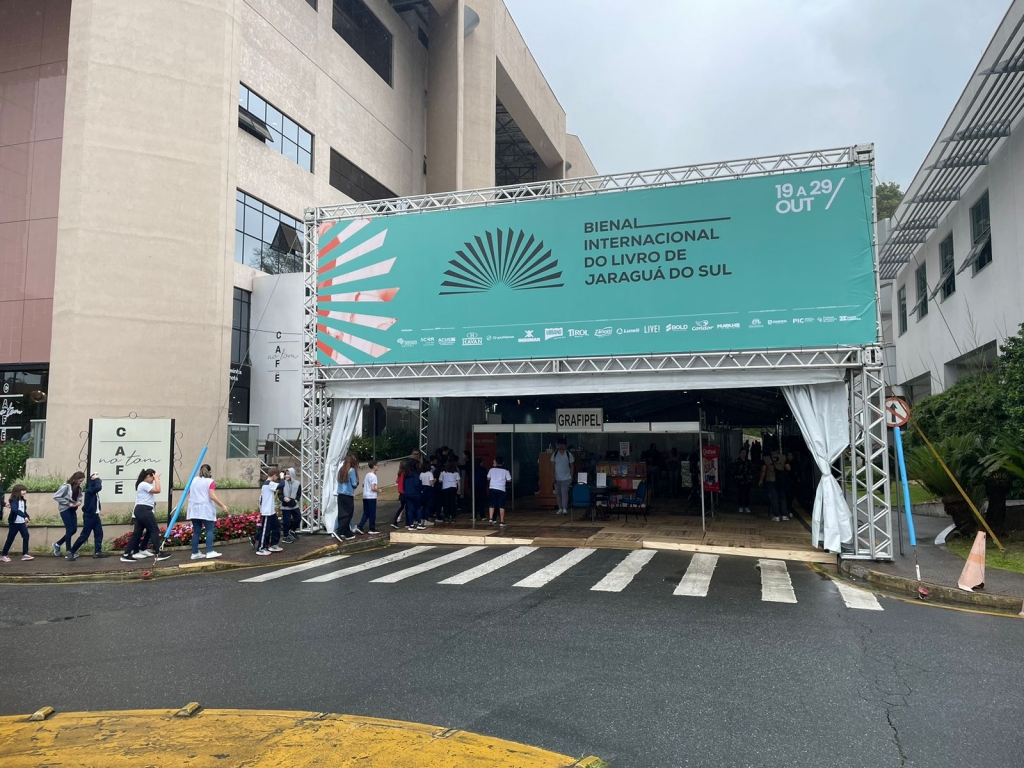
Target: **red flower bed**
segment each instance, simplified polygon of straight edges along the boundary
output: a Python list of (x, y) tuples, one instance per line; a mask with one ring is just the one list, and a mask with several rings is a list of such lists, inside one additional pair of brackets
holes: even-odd
[[(238, 515), (230, 515), (216, 520), (215, 527), (215, 541), (222, 541), (246, 538), (256, 534), (260, 520), (259, 512), (252, 512)], [(178, 522), (171, 530), (171, 534), (167, 540), (167, 545), (174, 546), (190, 546), (192, 538), (192, 525), (190, 521)], [(127, 533), (115, 539), (112, 544), (113, 549), (117, 550), (124, 549), (128, 544), (131, 534)], [(160, 526), (161, 537), (165, 535), (167, 526)], [(206, 537), (204, 528), (200, 537), (200, 541), (205, 542)]]

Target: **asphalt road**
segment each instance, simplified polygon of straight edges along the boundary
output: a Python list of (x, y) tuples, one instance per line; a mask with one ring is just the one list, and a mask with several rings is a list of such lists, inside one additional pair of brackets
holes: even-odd
[(47, 704), (64, 711), (133, 708), (176, 708), (193, 699), (208, 707), (317, 710), (417, 721), (498, 736), (569, 754), (596, 754), (617, 768), (658, 766), (1014, 766), (1023, 762), (1024, 621), (919, 606), (882, 598), (883, 611), (849, 609), (833, 583), (801, 564), (788, 563), (796, 603), (764, 602), (756, 560), (720, 557), (705, 598), (672, 595), (693, 557), (686, 553), (658, 552), (619, 593), (592, 591), (629, 553), (600, 549), (542, 587), (512, 586), (569, 551), (541, 549), (466, 584), (438, 584), (503, 553), (492, 547), (392, 584), (372, 581), (459, 550), (455, 547), (436, 547), (403, 560), (325, 583), (303, 580), (393, 554), (401, 548), (367, 553), (261, 583), (239, 581), (274, 569), (234, 572), (146, 583), (3, 587), (0, 623), (0, 714), (26, 713)]

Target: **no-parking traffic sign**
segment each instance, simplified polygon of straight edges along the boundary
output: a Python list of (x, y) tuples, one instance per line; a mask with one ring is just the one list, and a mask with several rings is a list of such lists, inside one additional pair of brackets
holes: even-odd
[(886, 423), (888, 428), (902, 427), (909, 421), (910, 415), (910, 406), (902, 398), (894, 397), (886, 398), (884, 406)]

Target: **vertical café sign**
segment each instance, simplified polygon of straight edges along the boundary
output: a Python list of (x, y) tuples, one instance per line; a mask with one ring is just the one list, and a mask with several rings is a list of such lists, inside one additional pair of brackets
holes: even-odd
[(2, 386), (2, 398), (0, 398), (0, 442), (6, 442), (9, 438), (16, 439), (20, 436), (16, 434), (8, 435), (9, 431), (16, 433), (20, 432), (22, 428), (18, 417), (24, 413), (22, 400), (24, 394), (12, 393), (10, 383), (5, 381)]

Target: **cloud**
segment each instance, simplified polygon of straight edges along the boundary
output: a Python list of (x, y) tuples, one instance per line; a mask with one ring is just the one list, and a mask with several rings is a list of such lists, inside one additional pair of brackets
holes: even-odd
[(630, 0), (504, 0), (567, 114), (569, 131), (579, 134), (600, 172), (614, 172), (875, 142), (879, 178), (908, 185), (930, 148), (1010, 3), (1002, 0), (965, 3), (960, 0), (770, 0)]

